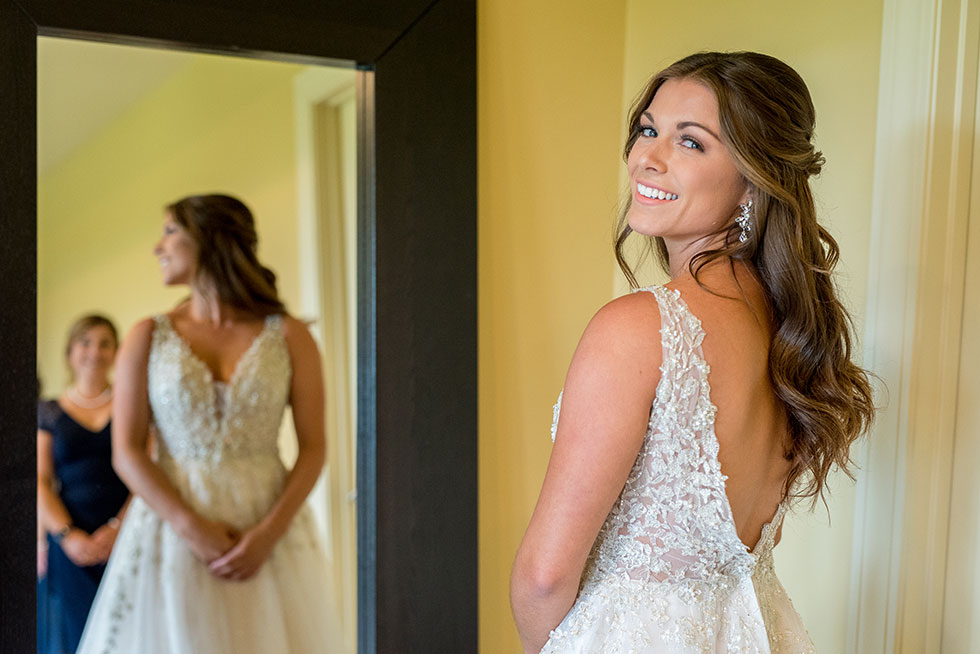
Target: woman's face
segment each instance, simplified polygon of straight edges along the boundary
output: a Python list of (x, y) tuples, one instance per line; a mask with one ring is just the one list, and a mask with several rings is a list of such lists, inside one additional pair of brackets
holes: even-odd
[(116, 340), (111, 330), (106, 325), (94, 325), (82, 333), (82, 335), (71, 343), (68, 356), (68, 362), (76, 378), (94, 375), (103, 377), (107, 375), (112, 366), (117, 348)]
[(163, 279), (164, 285), (190, 284), (196, 271), (198, 252), (198, 247), (188, 233), (186, 229), (173, 219), (172, 215), (168, 213), (165, 217), (163, 225), (161, 238), (155, 246), (153, 252), (158, 259)]
[(712, 91), (701, 83), (686, 79), (671, 79), (661, 86), (638, 122), (639, 134), (627, 158), (632, 197), (628, 217), (630, 227), (643, 235), (663, 237), (673, 263), (676, 254), (685, 259), (713, 245), (724, 237), (712, 235), (733, 222), (739, 204), (748, 199), (748, 184), (736, 168), (733, 158), (720, 138), (720, 121), (717, 101)]

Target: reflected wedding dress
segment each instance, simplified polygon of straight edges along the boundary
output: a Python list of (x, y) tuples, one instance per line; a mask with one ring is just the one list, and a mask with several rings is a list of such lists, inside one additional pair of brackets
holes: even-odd
[[(79, 654), (308, 654), (343, 651), (341, 630), (334, 611), (325, 554), (308, 505), (302, 508), (259, 571), (247, 581), (219, 580), (194, 555), (185, 541), (139, 497), (134, 497), (122, 525), (78, 650)], [(193, 354), (165, 316), (156, 316), (148, 365), (148, 394), (157, 433), (158, 464), (183, 499), (199, 514), (243, 530), (257, 523), (277, 501), (287, 474), (277, 450), (278, 433), (290, 387), (291, 367), (279, 316), (268, 316), (263, 329), (240, 360), (229, 383), (214, 382), (209, 368)]]
[[(655, 295), (661, 313), (662, 372), (642, 447), (620, 496), (607, 517), (590, 554), (575, 603), (540, 653), (549, 654), (773, 653), (778, 654), (813, 652), (813, 645), (774, 570), (772, 554), (775, 537), (786, 508), (782, 503), (751, 553), (738, 539), (718, 457), (719, 446), (714, 431), (715, 408), (709, 399), (708, 366), (702, 354), (703, 331), (699, 320), (692, 314), (677, 292), (656, 286), (642, 290)], [(554, 410), (552, 439), (556, 432), (562, 396)]]

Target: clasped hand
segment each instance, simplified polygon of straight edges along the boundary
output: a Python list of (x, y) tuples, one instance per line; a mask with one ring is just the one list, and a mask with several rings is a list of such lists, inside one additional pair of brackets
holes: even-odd
[(105, 563), (108, 559), (115, 541), (117, 530), (107, 525), (103, 525), (90, 534), (80, 529), (73, 529), (62, 539), (61, 546), (66, 556), (76, 565), (82, 567)]
[(233, 527), (221, 522), (201, 519), (195, 534), (188, 540), (192, 550), (197, 557), (208, 566), (210, 572), (219, 578), (240, 581), (248, 579), (254, 575), (270, 555), (275, 539), (258, 525), (241, 533)]

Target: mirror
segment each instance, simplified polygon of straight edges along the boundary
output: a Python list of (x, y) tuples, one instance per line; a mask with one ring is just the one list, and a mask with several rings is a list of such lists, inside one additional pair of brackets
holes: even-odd
[(358, 141), (357, 262), (357, 647), (360, 654), (407, 650), (475, 652), (477, 640), (476, 163), (476, 8), (474, 0), (367, 0), (357, 3), (264, 3), (253, 0), (185, 2), (91, 0), (83, 6), (67, 0), (0, 0), (0, 144), (5, 155), (0, 160), (0, 232), (0, 287), (7, 315), (0, 354), (0, 388), (8, 401), (3, 413), (8, 455), (0, 463), (1, 520), (0, 541), (0, 654), (20, 654), (35, 647), (36, 433), (36, 303), (36, 38), (54, 36), (318, 64), (355, 66)]
[[(44, 398), (58, 397), (66, 387), (65, 334), (77, 317), (93, 312), (109, 316), (123, 335), (141, 318), (168, 310), (186, 297), (186, 287), (163, 287), (153, 249), (160, 236), (162, 206), (191, 193), (224, 192), (244, 200), (255, 216), (261, 262), (276, 272), (278, 291), (289, 312), (307, 322), (320, 350), (326, 387), (328, 462), (309, 500), (334, 587), (323, 589), (339, 612), (331, 621), (344, 629), (333, 638), (331, 651), (353, 654), (356, 637), (356, 302), (356, 134), (355, 71), (347, 69), (42, 37), (38, 39), (38, 231), (37, 360)], [(80, 625), (63, 614), (62, 595), (83, 596), (60, 571), (70, 563), (61, 558), (39, 586), (39, 632), (49, 643), (65, 637), (73, 650)], [(288, 407), (278, 443), (284, 465), (291, 468), (298, 454)], [(58, 448), (65, 436), (53, 431), (55, 455), (71, 448)], [(71, 599), (72, 610), (84, 612), (84, 600)], [(54, 469), (73, 463), (55, 456)]]

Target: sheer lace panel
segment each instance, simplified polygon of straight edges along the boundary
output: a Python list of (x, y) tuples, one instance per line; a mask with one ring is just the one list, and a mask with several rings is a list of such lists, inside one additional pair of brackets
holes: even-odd
[[(719, 447), (714, 428), (716, 409), (709, 398), (708, 367), (702, 353), (703, 328), (676, 291), (655, 287), (639, 289), (655, 296), (661, 314), (662, 370), (643, 443), (622, 491), (599, 532), (584, 571), (580, 592), (571, 611), (554, 631), (541, 654), (744, 652), (775, 653), (812, 652), (812, 643), (775, 575), (772, 563), (772, 547), (786, 507), (781, 504), (751, 554), (737, 536), (718, 456)], [(553, 410), (552, 439), (556, 437), (561, 408), (561, 394)]]
[[(703, 580), (720, 574), (741, 576), (751, 570), (754, 560), (738, 538), (725, 491), (725, 479), (718, 460), (718, 444), (714, 430), (715, 407), (709, 399), (708, 366), (703, 357), (701, 345), (704, 334), (699, 320), (688, 310), (679, 293), (659, 286), (640, 290), (654, 294), (660, 308), (662, 356), (661, 375), (643, 444), (622, 492), (605, 521), (590, 557), (586, 577), (617, 575), (643, 581), (664, 581)], [(552, 436), (556, 434), (561, 398), (554, 410)]]

